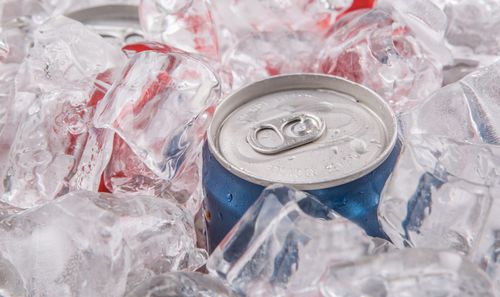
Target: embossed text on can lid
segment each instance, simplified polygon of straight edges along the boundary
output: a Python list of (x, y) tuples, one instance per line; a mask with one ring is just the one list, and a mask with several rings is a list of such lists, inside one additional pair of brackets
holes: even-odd
[(209, 148), (216, 159), (227, 169), (241, 178), (264, 186), (274, 183), (288, 184), (304, 190), (322, 189), (343, 184), (368, 174), (386, 160), (395, 145), (397, 135), (396, 120), (388, 104), (374, 92), (365, 87), (341, 78), (326, 75), (310, 74), (292, 74), (272, 77), (246, 86), (226, 98), (218, 107), (208, 133)]
[(138, 7), (133, 5), (104, 5), (102, 6), (96, 6), (75, 11), (68, 14), (66, 16), (82, 23), (89, 27), (89, 28), (103, 37), (117, 43), (120, 46), (126, 43), (132, 43), (145, 40), (140, 27), (138, 15)]

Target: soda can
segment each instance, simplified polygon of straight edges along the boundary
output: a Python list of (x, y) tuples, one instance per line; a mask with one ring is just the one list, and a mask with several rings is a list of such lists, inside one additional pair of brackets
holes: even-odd
[(117, 45), (121, 46), (125, 44), (139, 42), (144, 40), (144, 35), (141, 29), (138, 16), (138, 7), (133, 5), (104, 5), (100, 6), (96, 6), (74, 11), (66, 15), (68, 17), (78, 21), (86, 25), (88, 28)]
[(363, 86), (339, 77), (315, 74), (294, 74), (271, 77), (248, 85), (224, 99), (217, 108), (207, 134), (207, 140), (203, 148), (203, 158), (202, 181), (205, 197), (204, 203), (209, 251), (212, 251), (259, 196), (264, 187), (276, 183), (284, 184), (309, 192), (329, 207), (360, 225), (371, 236), (385, 237), (377, 218), (377, 207), (382, 189), (393, 168), (400, 149), (398, 140), (396, 119), (390, 107), (378, 94)]

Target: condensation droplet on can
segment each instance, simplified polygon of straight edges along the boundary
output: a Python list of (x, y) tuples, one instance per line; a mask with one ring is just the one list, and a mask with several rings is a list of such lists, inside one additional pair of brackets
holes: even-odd
[(353, 149), (356, 153), (361, 154), (363, 154), (367, 152), (367, 146), (366, 142), (360, 139), (355, 138), (353, 139), (352, 139), (350, 143), (351, 149)]

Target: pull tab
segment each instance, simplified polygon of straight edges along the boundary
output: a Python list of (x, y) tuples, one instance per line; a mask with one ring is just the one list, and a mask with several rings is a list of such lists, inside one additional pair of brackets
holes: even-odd
[[(252, 128), (247, 136), (247, 141), (254, 150), (260, 153), (267, 154), (274, 154), (300, 146), (314, 141), (321, 137), (325, 130), (325, 125), (322, 119), (314, 115), (307, 113), (302, 113), (298, 114), (294, 114), (283, 117), (277, 118), (262, 122)], [(260, 141), (258, 135), (265, 130), (271, 130), (279, 139), (279, 144), (273, 146), (265, 145)]]

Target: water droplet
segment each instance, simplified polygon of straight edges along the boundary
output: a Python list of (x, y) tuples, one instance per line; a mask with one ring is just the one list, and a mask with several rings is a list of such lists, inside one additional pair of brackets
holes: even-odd
[(329, 164), (324, 168), (330, 171), (337, 170), (336, 166), (332, 163)]
[(334, 135), (338, 135), (340, 132), (340, 130), (338, 129), (334, 129), (336, 130), (333, 130)]
[(381, 144), (379, 143), (381, 142), (376, 139), (372, 139), (371, 138), (370, 143), (379, 144)]
[(287, 158), (289, 159), (287, 160), (291, 161), (295, 159), (297, 157), (293, 156), (291, 156)]
[(222, 220), (223, 222), (223, 216), (221, 212), (218, 212), (218, 216), (221, 222)]
[(230, 192), (228, 195), (227, 193), (227, 198), (228, 202), (232, 202), (233, 198), (233, 196)]
[(339, 150), (337, 146), (333, 146), (335, 147), (332, 147), (332, 150), (334, 154), (338, 154)]
[(314, 122), (312, 120), (308, 119), (304, 119), (295, 123), (291, 125), (291, 130), (294, 134), (298, 136), (302, 136), (310, 134), (316, 126)]
[(353, 149), (356, 153), (361, 154), (363, 154), (367, 152), (367, 145), (364, 140), (353, 138), (350, 143), (351, 149)]

